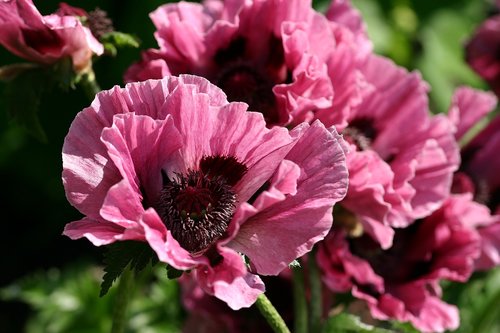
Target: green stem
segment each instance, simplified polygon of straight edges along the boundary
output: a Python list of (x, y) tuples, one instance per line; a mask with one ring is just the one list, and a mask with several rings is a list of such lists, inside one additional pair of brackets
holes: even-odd
[(257, 299), (256, 303), (255, 303), (257, 307), (261, 313), (275, 333), (290, 333), (290, 332), (283, 319), (269, 300), (265, 295), (266, 294), (261, 294)]
[(293, 291), (294, 299), (293, 297), (294, 307), (294, 333), (307, 333), (308, 327), (308, 314), (306, 298), (305, 287), (304, 270), (300, 267), (295, 267), (292, 269), (293, 277)]
[(80, 83), (86, 95), (89, 99), (92, 102), (94, 98), (97, 93), (101, 91), (101, 89), (99, 85), (96, 80), (94, 72), (91, 69), (90, 71), (82, 76)]
[(489, 332), (492, 328), (493, 324), (498, 318), (499, 311), (500, 305), (500, 289), (498, 289), (494, 295), (486, 304), (483, 309), (485, 309), (476, 317), (473, 333)]
[(111, 333), (121, 333), (125, 332), (126, 324), (127, 310), (131, 292), (132, 294), (133, 278), (133, 271), (128, 267), (124, 269), (124, 270), (120, 278), (113, 313), (113, 321), (112, 326)]
[(310, 333), (317, 333), (321, 332), (322, 324), (322, 290), (320, 274), (319, 269), (316, 262), (316, 250), (314, 249), (308, 254), (309, 281), (311, 290), (310, 313)]

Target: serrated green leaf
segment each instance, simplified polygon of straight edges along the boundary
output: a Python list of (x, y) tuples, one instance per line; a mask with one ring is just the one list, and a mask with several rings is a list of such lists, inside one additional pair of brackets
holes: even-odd
[(128, 47), (137, 48), (141, 45), (138, 39), (132, 35), (116, 31), (104, 34), (99, 40), (104, 44), (110, 44), (117, 48), (121, 48)]
[(44, 70), (40, 68), (34, 68), (20, 73), (7, 84), (4, 90), (7, 112), (11, 119), (25, 128), (31, 134), (39, 140), (43, 142), (47, 142), (47, 137), (41, 125), (38, 115), (40, 100), (43, 92), (47, 87), (48, 78)]
[(183, 273), (185, 271), (179, 270), (178, 270), (170, 265), (168, 265), (166, 266), (167, 274), (168, 279), (176, 279), (180, 277)]
[(109, 245), (104, 255), (104, 274), (101, 286), (100, 297), (106, 295), (113, 283), (123, 272), (126, 267), (130, 264), (130, 269), (137, 273), (146, 267), (147, 264), (153, 261), (154, 255), (150, 247), (146, 243), (131, 241), (124, 241)]
[(360, 318), (354, 315), (346, 313), (342, 313), (328, 318), (323, 329), (322, 333), (345, 333), (349, 332), (364, 333), (394, 333), (394, 331), (389, 330), (377, 327), (363, 323)]

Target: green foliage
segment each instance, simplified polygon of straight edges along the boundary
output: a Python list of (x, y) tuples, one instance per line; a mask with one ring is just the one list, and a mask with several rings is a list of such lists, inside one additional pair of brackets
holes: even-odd
[[(106, 298), (98, 298), (99, 283), (102, 273), (100, 268), (82, 264), (77, 264), (62, 270), (54, 269), (34, 274), (0, 290), (0, 300), (5, 301), (20, 301), (29, 305), (34, 310), (25, 327), (25, 333), (89, 333), (107, 333), (111, 330), (113, 309), (116, 296), (116, 292), (113, 288)], [(136, 293), (131, 299), (127, 332), (156, 333), (175, 333), (180, 331), (183, 318), (183, 311), (180, 306), (178, 283), (164, 279), (163, 269), (157, 269), (146, 269), (134, 280)]]
[(425, 79), (431, 86), (430, 96), (434, 112), (446, 112), (449, 106), (452, 95), (457, 86), (466, 84), (476, 87), (484, 87), (484, 83), (480, 79), (469, 67), (465, 62), (464, 47), (465, 42), (472, 34), (475, 27), (481, 19), (484, 7), (481, 2), (472, 2), (460, 11), (450, 10), (443, 10), (432, 15), (420, 32), (420, 40), (423, 52), (416, 62), (417, 68), (421, 70)]
[(456, 333), (463, 333), (500, 332), (500, 323), (498, 319), (500, 316), (500, 269), (498, 268), (487, 273), (478, 274), (466, 284), (451, 284), (445, 288), (445, 296), (447, 300), (456, 304), (460, 310), (461, 324)]
[(101, 286), (100, 297), (106, 295), (114, 281), (121, 275), (127, 266), (136, 273), (138, 273), (144, 269), (148, 263), (152, 262), (155, 263), (154, 255), (151, 249), (145, 242), (126, 241), (114, 243), (108, 246), (104, 256), (104, 270), (105, 272)]
[(41, 67), (33, 67), (17, 73), (12, 79), (8, 81), (4, 90), (4, 97), (7, 113), (11, 119), (23, 127), (31, 134), (39, 140), (43, 142), (47, 142), (47, 137), (42, 127), (38, 116), (39, 106), (43, 91), (47, 88), (47, 82), (50, 82), (47, 77), (46, 72)]
[(360, 318), (354, 315), (346, 313), (341, 313), (331, 317), (326, 321), (322, 333), (395, 333), (395, 331), (388, 330), (363, 323)]
[(103, 35), (100, 39), (101, 43), (103, 44), (107, 54), (112, 56), (116, 56), (118, 49), (123, 48), (138, 48), (140, 45), (139, 39), (132, 35), (120, 32), (114, 31)]

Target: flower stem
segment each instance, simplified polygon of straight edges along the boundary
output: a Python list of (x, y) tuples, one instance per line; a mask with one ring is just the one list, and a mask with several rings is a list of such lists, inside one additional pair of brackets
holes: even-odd
[(80, 83), (84, 91), (86, 96), (88, 97), (91, 102), (94, 98), (97, 93), (101, 91), (101, 89), (99, 85), (96, 80), (94, 72), (90, 70), (81, 77)]
[(290, 333), (290, 331), (282, 318), (275, 308), (269, 300), (265, 295), (266, 294), (262, 294), (257, 298), (256, 305), (257, 307), (268, 323), (275, 333)]
[(304, 273), (303, 268), (299, 267), (295, 267), (292, 269), (293, 277), (293, 286), (294, 318), (294, 333), (307, 333), (308, 329), (308, 313), (306, 300), (305, 285)]
[(322, 291), (320, 274), (319, 269), (316, 262), (316, 250), (314, 249), (309, 253), (308, 260), (309, 276), (309, 280), (311, 291), (310, 314), (310, 333), (317, 333), (321, 332), (322, 324)]
[(120, 278), (117, 292), (113, 314), (113, 320), (112, 324), (111, 333), (123, 333), (125, 330), (127, 320), (126, 319), (128, 305), (132, 287), (133, 283), (133, 271), (128, 267), (124, 269), (124, 270)]

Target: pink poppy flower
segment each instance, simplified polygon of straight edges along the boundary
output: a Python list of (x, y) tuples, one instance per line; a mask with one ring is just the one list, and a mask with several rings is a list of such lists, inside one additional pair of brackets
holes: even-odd
[(84, 71), (90, 66), (92, 54), (103, 54), (103, 46), (94, 38), (89, 29), (83, 26), (77, 17), (55, 14), (43, 16), (39, 13), (31, 0), (0, 0), (0, 44), (16, 55), (30, 61), (47, 65), (52, 64), (65, 57), (71, 57), (76, 73)]
[(500, 14), (487, 19), (477, 28), (473, 36), (470, 38), (465, 47), (465, 54), (466, 60), (473, 70), (480, 75), (483, 79), (487, 81), (491, 88), (498, 97), (500, 94)]
[(293, 118), (299, 118), (296, 123), (301, 122), (309, 110), (331, 106), (333, 93), (325, 62), (337, 46), (327, 18), (311, 9), (311, 1), (297, 0), (286, 1), (280, 0), (229, 1), (206, 1), (202, 4), (183, 2), (161, 6), (150, 15), (157, 29), (155, 36), (160, 47), (159, 51), (149, 50), (144, 53), (142, 61), (132, 66), (125, 75), (125, 80), (129, 82), (150, 78), (159, 78), (167, 72), (174, 75), (188, 73), (203, 76), (224, 90), (230, 101), (243, 101), (249, 104), (249, 109), (263, 113), (269, 126), (288, 124)]
[[(63, 148), (63, 180), (68, 200), (86, 216), (81, 220), (68, 224), (63, 233), (73, 239), (86, 237), (96, 246), (129, 239), (148, 242), (160, 260), (180, 270), (190, 270), (202, 288), (208, 293), (226, 302), (233, 309), (250, 306), (265, 288), (257, 274), (276, 275), (296, 258), (309, 251), (315, 243), (324, 238), (332, 225), (332, 206), (344, 197), (347, 185), (347, 172), (341, 138), (334, 129), (328, 130), (319, 122), (299, 126), (290, 131), (281, 127), (267, 129), (262, 113), (246, 112), (248, 106), (243, 103), (228, 103), (222, 91), (203, 78), (187, 75), (137, 83), (99, 93), (91, 106), (77, 115), (65, 140)], [(249, 268), (243, 260), (242, 253), (250, 260)]]
[(366, 302), (374, 318), (384, 320), (393, 319), (404, 322), (409, 321), (418, 329), (424, 332), (442, 332), (448, 329), (453, 330), (459, 326), (459, 316), (457, 308), (440, 300), (441, 292), (439, 284), (440, 280), (466, 281), (473, 270), (473, 264), (479, 253), (478, 235), (475, 231), (462, 224), (460, 213), (461, 204), (456, 197), (449, 198), (443, 207), (425, 219), (416, 221), (409, 226), (395, 231), (393, 247), (385, 250), (372, 238), (367, 234), (357, 238), (348, 238), (343, 230), (332, 233), (320, 245), (317, 258), (325, 284), (334, 292), (345, 292), (351, 290), (353, 296)]
[[(345, 210), (339, 212), (336, 222), (340, 225), (347, 228), (352, 235), (366, 232), (385, 249), (391, 246), (394, 233), (393, 227), (406, 227), (416, 219), (425, 217), (438, 208), (449, 194), (453, 173), (457, 169), (459, 162), (458, 148), (453, 135), (453, 125), (443, 116), (430, 116), (428, 108), (427, 86), (418, 73), (409, 73), (389, 60), (371, 54), (359, 69), (370, 88), (358, 104), (350, 109), (347, 118), (347, 125), (342, 132), (347, 141), (351, 143), (351, 150), (347, 157), (350, 180), (349, 192), (341, 205)], [(316, 117), (328, 126), (333, 125), (328, 113), (317, 112)]]
[[(500, 147), (500, 120), (498, 116), (464, 145), (462, 149), (462, 162), (460, 168), (454, 177), (453, 193), (464, 193), (468, 194), (469, 201), (474, 200), (477, 204), (469, 203), (470, 211), (476, 214), (463, 215), (464, 222), (477, 230), (481, 237), (481, 255), (476, 264), (476, 269), (481, 270), (489, 269), (500, 264), (500, 177), (497, 172), (500, 168), (500, 158), (498, 154)], [(475, 126), (490, 112), (495, 108), (497, 100), (493, 94), (462, 87), (455, 92), (450, 109), (448, 113), (450, 118), (455, 124), (457, 128), (456, 135), (457, 140), (467, 139), (467, 133)]]
[(316, 107), (293, 113), (292, 124), (320, 119), (324, 122), (334, 126), (340, 131), (346, 127), (349, 115), (352, 109), (357, 107), (365, 96), (369, 94), (371, 87), (366, 81), (361, 70), (362, 65), (372, 53), (372, 44), (367, 36), (364, 23), (358, 11), (353, 8), (348, 0), (333, 1), (325, 15), (329, 20), (331, 33), (334, 39), (334, 45), (326, 58), (327, 72), (333, 88), (333, 99), (332, 104), (325, 108)]

